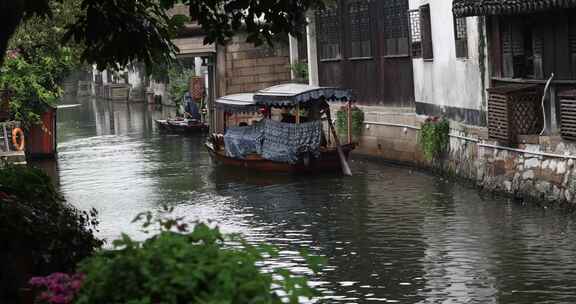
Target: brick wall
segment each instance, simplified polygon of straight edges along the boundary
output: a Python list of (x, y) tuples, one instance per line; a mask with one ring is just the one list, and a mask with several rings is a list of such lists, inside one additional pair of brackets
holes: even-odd
[(231, 43), (225, 47), (225, 63), (226, 65), (224, 82), (226, 87), (225, 93), (228, 94), (251, 92), (278, 84), (285, 83), (290, 81), (289, 53), (288, 45), (281, 42), (276, 43), (273, 47), (266, 45), (256, 47), (253, 44), (245, 42), (245, 35), (239, 35), (233, 39)]

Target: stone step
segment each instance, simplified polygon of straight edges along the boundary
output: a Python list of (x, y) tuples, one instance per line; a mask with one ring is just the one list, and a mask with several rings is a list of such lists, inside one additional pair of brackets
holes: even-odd
[(0, 166), (2, 166), (6, 164), (13, 165), (24, 165), (26, 164), (26, 160), (25, 153), (21, 151), (19, 152), (12, 151), (10, 152), (0, 152)]

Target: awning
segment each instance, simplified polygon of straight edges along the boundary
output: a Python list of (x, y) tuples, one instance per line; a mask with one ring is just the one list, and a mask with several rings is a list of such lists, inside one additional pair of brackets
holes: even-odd
[(350, 90), (342, 89), (331, 87), (320, 87), (303, 84), (299, 84), (289, 83), (275, 86), (258, 91), (254, 96), (254, 101), (258, 104), (262, 105), (281, 106), (288, 106), (298, 104), (304, 104), (321, 99), (328, 101), (348, 101), (352, 99), (352, 95)]
[(198, 37), (180, 38), (172, 40), (174, 44), (178, 47), (180, 51), (177, 55), (182, 56), (189, 56), (193, 55), (198, 56), (203, 56), (212, 54), (216, 52), (215, 45), (211, 44), (207, 45), (204, 44), (204, 39), (203, 35)]
[(223, 111), (229, 112), (240, 113), (257, 112), (260, 107), (254, 103), (254, 94), (250, 93), (240, 93), (242, 94), (237, 94), (221, 97), (216, 100), (216, 108)]
[(456, 17), (478, 16), (503, 15), (526, 14), (555, 9), (572, 8), (576, 7), (576, 0), (453, 0), (453, 12)]

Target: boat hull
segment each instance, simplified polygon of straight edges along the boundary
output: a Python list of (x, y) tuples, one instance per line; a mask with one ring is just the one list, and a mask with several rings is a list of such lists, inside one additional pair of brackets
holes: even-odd
[[(303, 161), (294, 164), (290, 164), (282, 162), (277, 162), (264, 159), (258, 156), (250, 156), (245, 159), (239, 159), (226, 156), (223, 149), (216, 150), (209, 141), (205, 146), (214, 160), (224, 165), (239, 167), (264, 172), (295, 173), (312, 173), (337, 172), (342, 170), (340, 160), (336, 149), (322, 151), (318, 159), (311, 159), (306, 166)], [(341, 146), (347, 160), (350, 153), (354, 148), (353, 144)]]
[(194, 124), (190, 125), (181, 123), (172, 123), (166, 120), (155, 120), (155, 122), (158, 127), (160, 131), (172, 133), (189, 134), (204, 133), (208, 131), (208, 126), (205, 124)]

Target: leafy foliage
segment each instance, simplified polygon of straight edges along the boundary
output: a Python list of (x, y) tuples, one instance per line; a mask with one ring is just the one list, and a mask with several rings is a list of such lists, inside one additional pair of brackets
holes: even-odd
[(43, 104), (55, 105), (62, 93), (61, 82), (71, 71), (79, 65), (79, 55), (80, 47), (76, 45), (68, 46), (63, 46), (59, 43), (63, 36), (65, 23), (73, 22), (75, 14), (79, 11), (78, 0), (62, 0), (62, 2), (53, 2), (52, 9), (58, 14), (52, 18), (36, 16), (29, 17), (26, 22), (22, 23), (10, 42), (10, 49), (4, 65), (0, 68), (0, 89), (7, 89), (11, 91), (11, 111), (15, 119), (30, 124), (38, 121), (39, 115), (43, 110)]
[(8, 58), (5, 65), (0, 70), (0, 88), (7, 88), (10, 92), (10, 108), (13, 118), (27, 124), (36, 123), (39, 119), (39, 115), (43, 110), (43, 103), (51, 105), (55, 105), (62, 92), (60, 87), (55, 81), (50, 71), (57, 68), (57, 64), (53, 59), (48, 57), (38, 58), (38, 62), (30, 62), (18, 55)]
[(72, 40), (87, 46), (82, 53), (82, 59), (88, 62), (97, 64), (100, 69), (116, 69), (137, 61), (141, 62), (148, 66), (160, 65), (172, 62), (177, 49), (170, 39), (174, 37), (177, 31), (188, 19), (181, 15), (170, 17), (166, 11), (166, 7), (156, 0), (82, 0), (82, 13), (76, 22), (68, 25), (67, 32), (63, 39), (66, 41)]
[[(266, 273), (257, 266), (267, 257), (276, 256), (277, 252), (274, 248), (264, 245), (250, 245), (238, 236), (224, 235), (217, 229), (202, 223), (196, 223), (192, 229), (188, 230), (188, 224), (182, 222), (182, 218), (172, 219), (154, 218), (151, 213), (142, 213), (136, 220), (143, 220), (143, 228), (149, 232), (155, 227), (159, 227), (159, 233), (144, 242), (138, 242), (125, 235), (113, 242), (115, 249), (111, 251), (102, 251), (82, 263), (79, 270), (87, 275), (76, 302), (80, 304), (103, 303), (278, 303), (283, 303), (278, 293), (286, 294), (290, 303), (298, 303), (300, 297), (311, 297), (315, 292), (308, 286), (305, 278), (293, 276), (289, 271), (281, 269)], [(317, 258), (308, 257), (309, 261), (316, 262)]]
[[(352, 134), (355, 136), (359, 136), (362, 134), (364, 119), (364, 113), (359, 107), (353, 106), (351, 110), (352, 126)], [(343, 133), (347, 133), (348, 125), (348, 116), (347, 111), (348, 111), (346, 106), (341, 107), (337, 113), (336, 125), (339, 132)]]
[(308, 73), (308, 66), (306, 62), (300, 62), (290, 65), (290, 67), (297, 79), (305, 83), (308, 81), (309, 74)]
[(444, 118), (440, 119), (437, 116), (432, 118), (428, 118), (421, 127), (419, 141), (424, 153), (425, 159), (432, 160), (437, 158), (448, 149), (450, 125), (448, 120)]
[(182, 98), (189, 90), (190, 81), (191, 77), (195, 76), (195, 71), (191, 69), (187, 69), (178, 67), (174, 67), (169, 70), (169, 81), (168, 90), (170, 94), (172, 100), (178, 107), (182, 102)]
[(94, 249), (101, 246), (103, 242), (93, 237), (93, 232), (97, 224), (95, 211), (89, 212), (81, 212), (66, 203), (51, 183), (50, 178), (38, 169), (23, 167), (7, 167), (0, 170), (0, 245), (0, 257), (3, 262), (0, 266), (0, 302), (13, 303), (12, 299), (20, 286), (25, 287), (29, 276), (46, 274), (56, 271), (72, 271), (78, 262), (93, 253)]
[(299, 0), (295, 1), (275, 0), (260, 1), (244, 0), (219, 1), (199, 0), (162, 0), (163, 7), (172, 7), (179, 2), (188, 5), (191, 18), (197, 21), (206, 33), (205, 43), (216, 43), (225, 44), (236, 32), (243, 31), (248, 34), (247, 41), (259, 44), (266, 42), (272, 44), (276, 35), (289, 33), (295, 36), (299, 36), (303, 33), (306, 23), (305, 13), (310, 9), (324, 7), (325, 0)]
[[(170, 40), (187, 19), (183, 15), (170, 16), (167, 10), (178, 3), (189, 5), (190, 18), (196, 21), (202, 28), (206, 35), (205, 43), (226, 43), (232, 36), (241, 31), (246, 32), (248, 41), (260, 44), (265, 42), (272, 43), (277, 36), (289, 33), (300, 36), (306, 24), (305, 17), (307, 9), (323, 7), (326, 0), (299, 0), (295, 1), (277, 0), (256, 1), (250, 0), (133, 0), (81, 0), (81, 10), (76, 20), (68, 25), (66, 37), (84, 45), (85, 49), (82, 53), (82, 58), (89, 63), (97, 63), (100, 69), (122, 66), (134, 61), (142, 62), (149, 66), (170, 63), (173, 59), (176, 48)], [(0, 54), (5, 53), (4, 43), (22, 20), (23, 16), (34, 14), (50, 15), (54, 10), (45, 4), (60, 0), (40, 0), (36, 1), (14, 0), (12, 4), (0, 4), (0, 21), (2, 16), (11, 17), (3, 24), (3, 30), (0, 36)]]
[(38, 15), (42, 16), (49, 15), (51, 11), (49, 5), (49, 0), (38, 0), (34, 1), (17, 0), (13, 1), (0, 1), (0, 28), (2, 29), (0, 32), (0, 67), (3, 63), (4, 55), (8, 47), (9, 40), (16, 31), (19, 25), (25, 20), (34, 16)]

